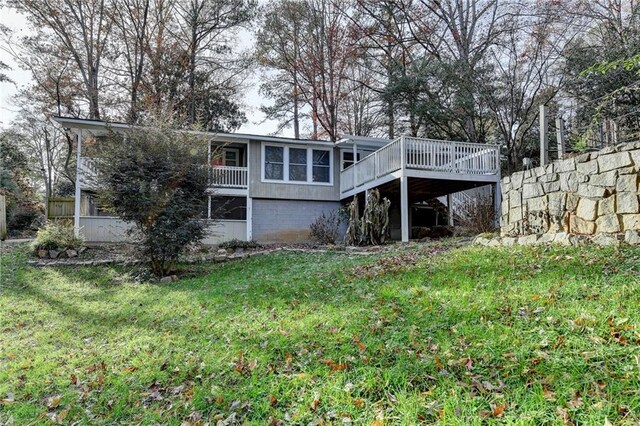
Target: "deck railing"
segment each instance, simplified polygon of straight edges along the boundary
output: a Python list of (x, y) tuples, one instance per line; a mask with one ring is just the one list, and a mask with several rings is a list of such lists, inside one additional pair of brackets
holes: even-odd
[(341, 171), (341, 192), (346, 192), (403, 168), (410, 169), (427, 170), (457, 174), (486, 175), (499, 174), (499, 151), (497, 145), (435, 140), (403, 136), (398, 138), (366, 157)]
[(247, 188), (248, 184), (247, 181), (248, 171), (247, 167), (219, 166), (212, 166), (211, 171), (211, 183), (213, 187), (234, 188)]

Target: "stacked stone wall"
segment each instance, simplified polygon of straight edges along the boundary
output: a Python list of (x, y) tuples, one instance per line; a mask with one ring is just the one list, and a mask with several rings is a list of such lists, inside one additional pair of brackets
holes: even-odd
[(502, 201), (501, 234), (508, 237), (561, 233), (581, 235), (614, 234), (640, 230), (640, 141), (606, 148), (598, 152), (586, 153), (533, 169), (512, 174), (502, 179)]

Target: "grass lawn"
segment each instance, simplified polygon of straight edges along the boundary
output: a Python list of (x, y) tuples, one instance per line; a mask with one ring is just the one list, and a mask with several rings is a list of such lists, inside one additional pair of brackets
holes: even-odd
[(169, 284), (134, 283), (122, 269), (101, 267), (35, 269), (24, 265), (24, 255), (4, 254), (0, 300), (0, 424), (78, 423), (83, 424), (345, 424), (385, 425), (396, 424), (639, 424), (640, 414), (640, 248), (460, 248), (434, 256), (421, 253), (432, 245), (400, 253), (363, 257), (338, 253), (316, 254), (282, 253), (225, 264), (200, 265), (201, 276)]

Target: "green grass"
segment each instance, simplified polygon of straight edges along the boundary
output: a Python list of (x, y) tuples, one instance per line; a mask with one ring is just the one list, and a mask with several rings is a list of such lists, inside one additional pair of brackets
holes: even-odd
[(310, 254), (282, 253), (220, 265), (199, 265), (201, 276), (169, 284), (135, 283), (120, 269), (97, 267), (37, 269), (25, 266), (23, 255), (4, 254), (0, 300), (0, 422), (20, 424), (72, 423), (87, 424), (151, 424), (212, 423), (225, 419), (250, 424), (390, 424), (607, 424), (637, 424), (640, 419), (640, 252), (638, 248), (486, 248), (466, 247), (435, 256), (350, 257), (345, 253)]

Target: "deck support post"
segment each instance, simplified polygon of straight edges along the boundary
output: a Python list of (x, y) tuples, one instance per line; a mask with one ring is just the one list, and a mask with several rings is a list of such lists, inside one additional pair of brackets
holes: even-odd
[(410, 237), (409, 209), (408, 194), (408, 177), (403, 174), (400, 178), (400, 198), (401, 210), (401, 242), (408, 242)]
[(81, 203), (81, 176), (82, 172), (81, 167), (81, 156), (82, 134), (82, 129), (79, 129), (77, 135), (77, 157), (75, 190), (74, 207), (74, 233), (76, 237), (80, 237), (80, 225)]
[(447, 198), (448, 218), (448, 225), (452, 227), (454, 226), (454, 213), (453, 198), (452, 194), (447, 194)]

